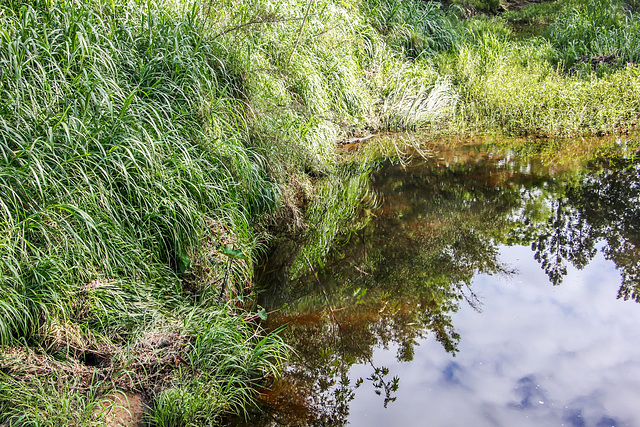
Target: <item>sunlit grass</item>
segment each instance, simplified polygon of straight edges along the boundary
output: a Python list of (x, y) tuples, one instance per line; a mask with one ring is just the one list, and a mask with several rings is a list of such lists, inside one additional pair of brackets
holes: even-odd
[[(245, 105), (238, 97), (239, 87), (219, 56), (222, 48), (211, 39), (198, 4), (169, 6), (148, 2), (144, 7), (125, 2), (77, 1), (1, 5), (0, 90), (3, 101), (0, 119), (0, 264), (0, 345), (30, 344), (65, 358), (82, 358), (87, 350), (99, 351), (112, 366), (127, 366), (126, 348), (135, 344), (146, 328), (164, 324), (195, 341), (203, 331), (178, 328), (179, 318), (172, 312), (179, 306), (184, 313), (203, 312), (178, 279), (203, 250), (226, 244), (230, 239), (250, 255), (248, 261), (236, 263), (231, 278), (235, 294), (247, 282), (258, 243), (252, 225), (278, 205), (279, 189), (270, 179), (263, 155), (250, 143), (251, 133)], [(79, 385), (62, 378), (72, 397), (57, 396), (58, 406), (69, 400), (67, 410), (41, 400), (39, 390), (50, 385), (25, 380), (20, 409), (33, 422), (88, 411), (73, 403)], [(259, 342), (235, 336), (245, 351), (276, 358), (282, 347), (260, 350)], [(248, 377), (229, 369), (239, 387), (250, 387), (262, 378), (257, 370)], [(3, 407), (16, 405), (8, 381), (0, 396)], [(216, 310), (210, 317), (235, 319), (230, 313)], [(14, 419), (16, 412), (3, 411), (0, 422)], [(213, 264), (214, 274), (224, 275), (224, 267)], [(211, 305), (213, 300), (198, 294), (198, 301)], [(213, 223), (226, 232), (211, 234)], [(249, 326), (237, 325), (238, 331), (251, 331)], [(218, 411), (232, 410), (226, 405)]]
[(90, 387), (82, 392), (78, 390), (80, 379), (64, 381), (60, 379), (59, 374), (55, 372), (51, 375), (34, 378), (26, 388), (25, 384), (3, 374), (0, 378), (0, 411), (2, 411), (2, 420), (10, 425), (36, 425), (45, 427), (70, 426), (97, 426), (104, 425), (105, 420), (104, 413), (107, 406), (102, 400), (98, 387)]
[[(558, 31), (574, 31), (562, 20), (568, 17), (588, 25), (588, 16), (577, 17), (568, 1), (563, 13), (551, 27), (548, 38), (541, 37), (525, 38), (516, 37), (503, 20), (475, 19), (467, 23), (468, 36), (456, 51), (447, 54), (440, 64), (440, 72), (453, 75), (453, 82), (459, 91), (458, 114), (462, 128), (478, 132), (497, 131), (519, 135), (530, 134), (572, 136), (588, 134), (601, 134), (625, 131), (636, 125), (640, 111), (638, 92), (640, 85), (639, 69), (633, 64), (626, 64), (632, 59), (631, 52), (620, 54), (620, 60), (611, 65), (605, 64), (592, 68), (591, 62), (579, 68), (569, 68), (576, 60), (575, 55), (602, 55), (604, 51), (595, 49), (595, 41), (583, 34), (573, 33), (568, 37), (578, 43), (586, 42), (579, 51), (562, 45)], [(623, 15), (608, 18), (625, 31), (633, 31), (633, 21), (626, 22)], [(612, 37), (619, 42), (633, 43), (633, 38), (624, 38), (621, 33)], [(571, 61), (564, 58), (574, 57)], [(614, 54), (620, 51), (610, 50)]]
[[(585, 57), (612, 55), (616, 57), (613, 70), (630, 62), (636, 63), (640, 61), (640, 17), (626, 6), (624, 2), (613, 0), (574, 0), (565, 2), (564, 9), (549, 29), (549, 38), (558, 52), (559, 60), (568, 68), (574, 66), (579, 59)], [(610, 68), (607, 64), (603, 64), (605, 69)], [(589, 67), (582, 67), (582, 72)]]
[[(286, 348), (273, 336), (264, 341), (251, 333), (255, 326), (242, 321), (242, 312), (222, 309), (228, 298), (238, 304), (251, 287), (254, 264), (269, 240), (268, 225), (285, 223), (293, 229), (306, 227), (309, 244), (292, 273), (320, 262), (340, 230), (363, 204), (375, 203), (366, 186), (373, 158), (405, 155), (405, 146), (378, 144), (350, 166), (340, 162), (335, 150), (336, 140), (388, 130), (481, 131), (569, 135), (625, 130), (636, 122), (640, 108), (640, 80), (637, 67), (636, 18), (633, 8), (613, 2), (569, 0), (546, 38), (516, 40), (506, 18), (460, 20), (460, 9), (448, 9), (436, 2), (375, 0), (361, 1), (307, 0), (192, 1), (4, 1), (0, 6), (0, 192), (0, 345), (34, 349), (45, 356), (79, 363), (88, 351), (99, 355), (107, 365), (132, 378), (126, 387), (158, 387), (157, 400), (150, 402), (157, 423), (213, 423), (229, 412), (238, 412), (253, 398), (255, 385), (276, 371)], [(69, 391), (55, 396), (70, 409), (60, 408), (41, 396), (52, 384), (26, 381), (16, 373), (1, 384), (0, 404), (20, 408), (35, 421), (55, 412), (85, 411), (108, 390), (125, 387), (100, 378), (95, 398), (82, 407), (77, 401), (78, 386), (67, 377), (56, 380)], [(149, 334), (174, 334), (177, 355), (189, 359), (179, 367), (166, 368), (165, 378), (144, 377), (148, 366), (134, 361)], [(572, 56), (615, 54), (620, 61), (594, 70), (572, 64)], [(245, 256), (229, 263), (224, 250), (241, 251)], [(11, 395), (24, 384), (23, 407)], [(14, 420), (18, 409), (0, 420)]]
[(179, 370), (155, 401), (151, 419), (155, 426), (194, 426), (219, 422), (223, 416), (232, 413), (245, 414), (246, 406), (257, 394), (256, 387), (260, 385), (260, 379), (279, 375), (284, 357), (286, 347), (281, 340), (273, 336), (263, 337), (239, 317), (224, 316), (216, 312), (206, 313), (192, 312), (186, 316), (186, 330), (196, 338), (188, 345), (187, 356), (189, 360), (189, 369)]

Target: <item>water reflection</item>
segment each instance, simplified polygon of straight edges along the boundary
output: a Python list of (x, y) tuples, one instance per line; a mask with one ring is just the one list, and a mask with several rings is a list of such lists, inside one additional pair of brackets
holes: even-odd
[[(595, 256), (597, 242), (606, 241), (604, 252), (606, 257), (614, 262), (622, 274), (622, 282), (618, 295), (626, 300), (631, 298), (640, 303), (639, 283), (640, 259), (638, 251), (640, 247), (640, 189), (639, 183), (640, 165), (620, 162), (617, 168), (609, 168), (581, 175), (565, 185), (563, 197), (548, 201), (551, 213), (546, 223), (540, 225), (536, 231), (530, 238), (538, 260), (552, 283), (558, 286), (566, 274), (566, 264), (570, 263), (578, 269), (584, 268)], [(525, 222), (531, 222), (529, 214), (526, 210), (523, 214)]]
[[(299, 244), (280, 244), (281, 253), (273, 256), (267, 270), (274, 272), (267, 280), (276, 284), (261, 302), (270, 310), (279, 310), (269, 318), (269, 327), (275, 328), (286, 325), (285, 336), (298, 354), (282, 380), (263, 396), (263, 403), (269, 410), (251, 423), (270, 425), (342, 425), (348, 422), (364, 425), (376, 425), (365, 418), (375, 404), (393, 414), (394, 405), (416, 404), (416, 396), (427, 392), (410, 381), (424, 374), (419, 365), (433, 358), (434, 342), (446, 352), (440, 368), (440, 393), (447, 395), (455, 388), (458, 397), (470, 394), (470, 367), (451, 358), (460, 351), (461, 335), (457, 328), (466, 323), (453, 320), (467, 317), (501, 300), (499, 286), (490, 299), (477, 297), (478, 281), (517, 277), (531, 266), (504, 255), (510, 246), (516, 253), (528, 245), (551, 283), (557, 285), (598, 257), (598, 250), (617, 267), (622, 278), (618, 297), (639, 300), (639, 165), (632, 160), (617, 157), (576, 168), (547, 167), (534, 157), (525, 160), (492, 154), (475, 145), (457, 150), (442, 148), (436, 157), (403, 165), (387, 165), (372, 176), (372, 184), (383, 202), (377, 210), (363, 212), (365, 227), (344, 236), (333, 248), (321, 268), (305, 258), (308, 269), (293, 282), (286, 282), (287, 268), (295, 254), (305, 253)], [(510, 418), (500, 416), (501, 411), (530, 411), (549, 399), (549, 391), (539, 385), (541, 380), (533, 373), (516, 379), (506, 408), (486, 409), (486, 423), (500, 425)], [(571, 425), (578, 425), (583, 413), (568, 407), (560, 417)], [(354, 418), (353, 410), (364, 395), (379, 399), (377, 405), (367, 398), (365, 408)], [(413, 394), (400, 400), (405, 382)], [(465, 419), (456, 415), (448, 425), (460, 425)], [(517, 335), (503, 337), (508, 341), (519, 339)], [(376, 394), (362, 393), (363, 388), (373, 390)], [(426, 425), (419, 422), (405, 420), (411, 425)], [(470, 331), (477, 337), (486, 332)], [(426, 416), (424, 407), (416, 413)], [(457, 359), (467, 357), (463, 351)]]

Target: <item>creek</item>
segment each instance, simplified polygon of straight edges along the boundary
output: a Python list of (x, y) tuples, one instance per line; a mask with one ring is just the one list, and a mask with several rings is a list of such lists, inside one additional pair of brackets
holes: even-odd
[(640, 304), (640, 166), (635, 149), (628, 149), (628, 141), (617, 139), (605, 148), (574, 145), (559, 153), (493, 148), (496, 144), (433, 145), (425, 159), (416, 155), (409, 163), (385, 163), (371, 177), (371, 188), (379, 203), (362, 208), (355, 227), (344, 231), (320, 266), (311, 267), (290, 279), (283, 272), (305, 242), (297, 241), (272, 257), (265, 280), (270, 283), (260, 302), (270, 312), (267, 329), (283, 328), (282, 333), (295, 353), (282, 378), (261, 396), (262, 412), (251, 421), (251, 425), (456, 426), (526, 426), (530, 425), (605, 426), (640, 425)]

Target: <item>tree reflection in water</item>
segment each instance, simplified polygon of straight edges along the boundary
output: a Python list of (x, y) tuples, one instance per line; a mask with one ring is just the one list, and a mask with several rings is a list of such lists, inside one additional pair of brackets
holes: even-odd
[(618, 293), (618, 298), (631, 299), (640, 302), (640, 257), (638, 251), (640, 247), (640, 165), (618, 159), (612, 168), (586, 173), (567, 185), (565, 196), (553, 202), (552, 214), (531, 244), (538, 259), (553, 285), (559, 285), (566, 274), (566, 262), (581, 270), (591, 261), (597, 252), (597, 243), (604, 242), (603, 252), (606, 258), (614, 262), (622, 275), (622, 283)]
[[(304, 259), (310, 269), (292, 283), (285, 280), (292, 253), (304, 254), (299, 244), (279, 242), (279, 252), (271, 257), (265, 278), (272, 286), (261, 302), (270, 310), (279, 310), (267, 321), (270, 328), (285, 327), (283, 334), (297, 354), (283, 379), (262, 396), (262, 404), (269, 410), (251, 424), (304, 425), (344, 425), (349, 414), (349, 404), (362, 384), (369, 383), (382, 398), (382, 405), (392, 404), (401, 381), (386, 368), (375, 364), (373, 355), (375, 348), (396, 346), (398, 361), (412, 361), (417, 341), (431, 336), (441, 343), (445, 350), (455, 355), (460, 337), (454, 329), (451, 316), (464, 300), (479, 310), (481, 305), (471, 289), (472, 279), (476, 274), (509, 275), (514, 272), (498, 261), (499, 247), (506, 244), (530, 245), (553, 285), (560, 284), (569, 263), (577, 268), (585, 267), (596, 253), (600, 241), (605, 243), (604, 254), (618, 266), (623, 276), (619, 297), (640, 300), (638, 281), (639, 246), (639, 165), (621, 159), (557, 173), (534, 159), (522, 161), (495, 156), (473, 149), (444, 151), (437, 158), (415, 162), (407, 167), (386, 165), (372, 177), (372, 184), (384, 203), (375, 210), (364, 210), (368, 218), (363, 228), (346, 234), (333, 247), (321, 267), (312, 267), (313, 260)], [(371, 374), (365, 378), (351, 379), (348, 372), (355, 364), (369, 366)]]

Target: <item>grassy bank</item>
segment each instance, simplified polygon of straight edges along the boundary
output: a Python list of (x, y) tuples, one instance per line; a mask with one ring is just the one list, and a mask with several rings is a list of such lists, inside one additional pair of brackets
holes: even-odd
[[(255, 321), (265, 314), (244, 301), (251, 288), (254, 265), (274, 233), (305, 228), (314, 217), (322, 224), (308, 235), (316, 244), (305, 263), (320, 260), (341, 221), (353, 215), (356, 205), (372, 197), (363, 189), (371, 165), (344, 165), (336, 159), (335, 142), (384, 130), (425, 129), (434, 132), (494, 132), (574, 135), (628, 130), (636, 122), (640, 108), (637, 24), (633, 4), (580, 0), (561, 0), (552, 10), (561, 16), (554, 21), (541, 12), (513, 11), (503, 17), (467, 16), (462, 8), (412, 0), (333, 1), (265, 0), (232, 1), (13, 0), (0, 3), (0, 344), (2, 348), (0, 388), (0, 422), (15, 425), (99, 425), (107, 423), (121, 395), (142, 397), (146, 419), (154, 425), (197, 425), (217, 423), (229, 414), (242, 412), (266, 378), (276, 374), (288, 349), (276, 335), (263, 335)], [(537, 19), (540, 35), (524, 38), (515, 26)]]

